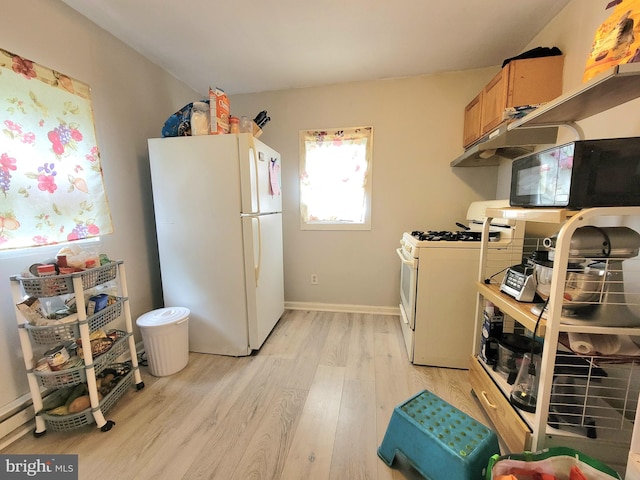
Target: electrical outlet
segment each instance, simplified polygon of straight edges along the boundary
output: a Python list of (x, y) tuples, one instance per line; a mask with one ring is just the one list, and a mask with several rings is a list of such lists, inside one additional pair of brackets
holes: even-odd
[(311, 283), (312, 285), (316, 285), (320, 283), (319, 282), (318, 275), (314, 273), (315, 274), (311, 274)]

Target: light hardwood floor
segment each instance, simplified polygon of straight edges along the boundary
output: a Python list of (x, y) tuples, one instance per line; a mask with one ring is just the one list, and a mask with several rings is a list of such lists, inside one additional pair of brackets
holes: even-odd
[(426, 388), (484, 424), (489, 424), (470, 390), (465, 370), (413, 366), (408, 362), (397, 317), (391, 316), (303, 311), (287, 311), (259, 352), (249, 357), (236, 358), (191, 353), (188, 367), (177, 374), (160, 378), (151, 376), (146, 367), (141, 367), (145, 389), (128, 391), (105, 416), (117, 423), (110, 432), (102, 432), (93, 425), (71, 432), (48, 432), (40, 439), (28, 434), (4, 449), (2, 453), (39, 454), (79, 454), (79, 479), (159, 479), (243, 479), (336, 479), (343, 480), (420, 478), (404, 461), (396, 462), (392, 470), (377, 457), (377, 449), (385, 433), (393, 408), (413, 394)]

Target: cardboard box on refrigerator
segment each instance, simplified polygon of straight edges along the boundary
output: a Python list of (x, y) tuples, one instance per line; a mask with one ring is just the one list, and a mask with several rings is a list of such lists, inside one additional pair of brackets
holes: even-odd
[(228, 98), (224, 91), (216, 87), (215, 89), (210, 87), (209, 90), (210, 124), (210, 134), (228, 134), (230, 125), (229, 121), (230, 113), (230, 106)]

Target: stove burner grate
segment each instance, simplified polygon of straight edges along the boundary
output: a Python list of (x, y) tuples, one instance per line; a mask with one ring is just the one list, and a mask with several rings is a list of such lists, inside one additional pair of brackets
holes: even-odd
[[(435, 231), (431, 230), (426, 232), (417, 230), (411, 232), (411, 235), (421, 241), (481, 241), (481, 232), (459, 231), (454, 232), (450, 231)], [(490, 232), (490, 240), (498, 240), (500, 236), (499, 232)]]

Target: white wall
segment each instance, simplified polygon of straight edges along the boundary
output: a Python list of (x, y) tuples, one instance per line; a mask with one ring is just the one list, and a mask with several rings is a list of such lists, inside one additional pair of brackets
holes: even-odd
[[(392, 306), (398, 303), (398, 268), (395, 252), (401, 232), (414, 229), (455, 229), (454, 221), (464, 221), (467, 206), (471, 201), (484, 198), (508, 198), (512, 162), (504, 159), (499, 167), (450, 169), (449, 162), (461, 153), (462, 110), (498, 69), (492, 68), (439, 75), (235, 96), (230, 97), (233, 114), (253, 116), (263, 109), (267, 109), (272, 120), (265, 128), (263, 140), (281, 152), (283, 157), (285, 252), (285, 291), (286, 301), (353, 305)], [(298, 182), (298, 133), (300, 129), (327, 128), (357, 125), (374, 125), (373, 209), (372, 230), (365, 232), (301, 231), (299, 227)], [(524, 50), (539, 46), (557, 46), (565, 53), (564, 92), (581, 86), (584, 67), (596, 29), (610, 13), (604, 10), (608, 0), (572, 1)], [(639, 99), (579, 123), (587, 138), (640, 135)], [(572, 132), (561, 127), (559, 134), (559, 143), (573, 140)], [(319, 274), (320, 285), (310, 285), (310, 273)]]
[[(58, 0), (23, 0), (4, 3), (0, 20), (1, 42), (0, 47), (88, 83), (91, 89), (98, 145), (100, 149), (106, 187), (110, 203), (115, 233), (103, 238), (100, 249), (111, 257), (126, 262), (132, 317), (161, 306), (161, 291), (148, 165), (147, 138), (159, 136), (162, 125), (169, 115), (198, 95)], [(41, 248), (26, 252), (0, 253), (0, 366), (0, 417), (10, 403), (28, 391), (9, 285), (9, 276), (21, 272), (31, 264), (52, 256), (59, 248)]]
[[(464, 107), (496, 72), (498, 67), (474, 71), (366, 82), (236, 96), (230, 98), (232, 114), (253, 116), (265, 108), (272, 120), (264, 128), (262, 139), (282, 154), (285, 261), (285, 294), (287, 302), (374, 306), (397, 308), (399, 301), (399, 261), (395, 252), (402, 232), (420, 229), (456, 230), (455, 221), (465, 221), (467, 207), (471, 201), (492, 198), (496, 189), (497, 167), (451, 169), (449, 163), (463, 151), (461, 144)], [(372, 229), (368, 231), (302, 231), (299, 226), (298, 177), (298, 134), (301, 129), (315, 129), (365, 125), (374, 126), (372, 189)], [(310, 285), (311, 273), (318, 273), (320, 285)]]

